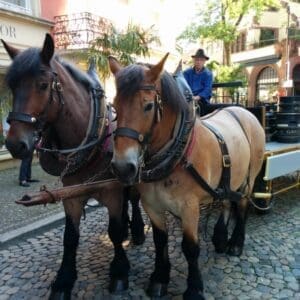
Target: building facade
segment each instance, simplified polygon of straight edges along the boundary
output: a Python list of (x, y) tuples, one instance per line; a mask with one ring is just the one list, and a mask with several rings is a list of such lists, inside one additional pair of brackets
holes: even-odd
[[(105, 28), (105, 24), (111, 22), (118, 28), (125, 28), (129, 22), (139, 25), (144, 28), (153, 27), (155, 34), (161, 39), (161, 47), (151, 48), (151, 54), (146, 62), (157, 63), (167, 52), (171, 52), (166, 64), (166, 68), (171, 71), (175, 70), (180, 58), (179, 54), (176, 50), (176, 37), (185, 25), (182, 21), (178, 23), (178, 14), (193, 9), (187, 6), (182, 7), (180, 2), (169, 0), (155, 0), (151, 1), (143, 0), (87, 0), (83, 1), (69, 0), (0, 0), (0, 37), (13, 46), (23, 50), (29, 47), (41, 47), (46, 32), (52, 33), (56, 44), (56, 48), (61, 55), (70, 57), (69, 53), (87, 49), (91, 41)], [(0, 93), (1, 101), (0, 144), (8, 128), (5, 121), (9, 108), (10, 97), (8, 89), (4, 86), (4, 75), (11, 61), (1, 44), (0, 51)], [(112, 80), (104, 85), (108, 98), (112, 98), (114, 94), (114, 84)], [(85, 68), (85, 61), (74, 61)], [(169, 13), (171, 8), (173, 13)]]
[(281, 8), (273, 8), (263, 13), (260, 19), (250, 14), (244, 17), (239, 28), (239, 35), (232, 47), (232, 52), (231, 59), (233, 63), (238, 63), (244, 66), (248, 80), (248, 98), (249, 106), (259, 102), (273, 102), (277, 100), (278, 96), (289, 95), (300, 95), (300, 4), (289, 1), (281, 1)]
[[(7, 42), (11, 45), (19, 49), (25, 49), (29, 47), (39, 47), (44, 39), (46, 33), (50, 31), (53, 26), (53, 22), (50, 21), (43, 18), (41, 14), (41, 9), (40, 2), (35, 0), (0, 0), (0, 38)], [(1, 42), (0, 47), (0, 149), (3, 143), (3, 135), (4, 137), (9, 126), (6, 122), (7, 113), (10, 108), (10, 94), (4, 82), (4, 77), (7, 69), (11, 61), (4, 48)]]

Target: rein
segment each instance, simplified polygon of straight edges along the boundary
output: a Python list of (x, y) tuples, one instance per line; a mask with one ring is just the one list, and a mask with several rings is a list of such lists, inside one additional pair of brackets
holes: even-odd
[(42, 152), (46, 152), (56, 154), (68, 154), (79, 151), (88, 149), (94, 146), (101, 144), (108, 138), (112, 135), (112, 133), (108, 133), (100, 139), (95, 140), (89, 143), (72, 148), (64, 149), (54, 149), (39, 147), (37, 147), (37, 151)]
[(64, 156), (57, 159), (63, 159), (67, 163), (61, 174), (61, 177), (71, 175), (75, 173), (84, 166), (89, 163), (103, 145), (112, 134), (110, 129), (110, 123), (112, 119), (112, 113), (110, 105), (107, 109), (103, 99), (104, 97), (104, 91), (100, 88), (92, 87), (90, 93), (91, 107), (91, 111), (89, 125), (85, 137), (77, 147), (65, 149), (51, 149), (39, 147), (37, 150), (41, 152), (50, 153)]

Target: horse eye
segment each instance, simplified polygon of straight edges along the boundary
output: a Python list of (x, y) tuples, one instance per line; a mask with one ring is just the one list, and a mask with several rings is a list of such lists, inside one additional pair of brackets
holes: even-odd
[(41, 91), (42, 90), (46, 90), (48, 87), (48, 83), (44, 82), (45, 83), (41, 83), (39, 87)]
[(144, 110), (145, 112), (150, 111), (151, 111), (154, 105), (153, 103), (148, 103), (144, 108)]

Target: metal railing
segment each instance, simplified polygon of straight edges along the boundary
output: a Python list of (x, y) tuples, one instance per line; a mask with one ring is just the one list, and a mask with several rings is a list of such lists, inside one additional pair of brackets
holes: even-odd
[(55, 16), (54, 19), (55, 23), (54, 28), (54, 35), (56, 47), (60, 49), (79, 49), (88, 48), (91, 41), (100, 36), (105, 32), (106, 32), (111, 23), (111, 21), (105, 18), (86, 12), (81, 12), (83, 13), (78, 13), (69, 15), (65, 15)]

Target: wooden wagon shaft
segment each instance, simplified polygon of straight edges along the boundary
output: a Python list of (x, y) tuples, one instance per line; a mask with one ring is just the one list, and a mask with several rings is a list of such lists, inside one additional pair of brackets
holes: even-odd
[(117, 182), (117, 179), (109, 179), (111, 180), (106, 180), (70, 186), (68, 186), (52, 190), (47, 190), (46, 187), (42, 187), (41, 191), (33, 193), (28, 195), (24, 195), (20, 200), (15, 201), (15, 203), (24, 205), (25, 206), (31, 206), (44, 204), (45, 205), (49, 203), (56, 203), (56, 202), (76, 197), (83, 195), (87, 195), (92, 194), (100, 190), (105, 187)]

